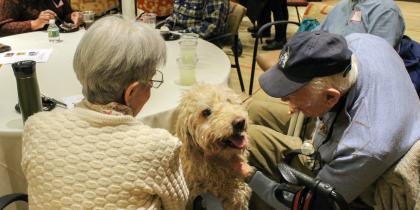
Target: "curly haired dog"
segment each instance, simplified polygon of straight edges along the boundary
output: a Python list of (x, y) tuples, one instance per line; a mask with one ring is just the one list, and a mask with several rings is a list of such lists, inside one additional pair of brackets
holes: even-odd
[(179, 106), (178, 107), (178, 120), (176, 126), (176, 133), (182, 142), (181, 155), (185, 177), (190, 191), (189, 209), (192, 204), (192, 199), (201, 194), (208, 192), (221, 199), (225, 210), (247, 210), (251, 191), (248, 185), (235, 173), (228, 163), (231, 161), (246, 161), (247, 155), (246, 147), (247, 145), (247, 137), (245, 132), (247, 128), (248, 120), (247, 112), (241, 104), (240, 97), (227, 87), (219, 87), (208, 85), (196, 85), (191, 90), (184, 94)]

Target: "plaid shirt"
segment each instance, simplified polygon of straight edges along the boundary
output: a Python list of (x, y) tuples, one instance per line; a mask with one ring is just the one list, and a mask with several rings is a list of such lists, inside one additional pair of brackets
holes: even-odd
[(229, 12), (229, 0), (175, 0), (173, 14), (166, 19), (165, 25), (171, 29), (178, 27), (184, 28), (186, 32), (191, 32), (199, 34), (203, 38), (208, 38), (214, 36), (219, 35), (224, 33), (227, 27), (227, 19)]

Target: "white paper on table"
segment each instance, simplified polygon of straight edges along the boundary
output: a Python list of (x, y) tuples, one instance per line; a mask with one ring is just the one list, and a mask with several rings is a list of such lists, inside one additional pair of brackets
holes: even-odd
[(84, 99), (84, 96), (82, 95), (73, 95), (75, 96), (62, 97), (61, 100), (66, 104), (68, 109), (74, 108), (74, 106), (82, 100)]
[(28, 60), (32, 60), (38, 63), (43, 63), (47, 62), (52, 52), (52, 49), (28, 49), (26, 50), (17, 50), (9, 51), (2, 53), (0, 53), (0, 64), (11, 64), (19, 61)]

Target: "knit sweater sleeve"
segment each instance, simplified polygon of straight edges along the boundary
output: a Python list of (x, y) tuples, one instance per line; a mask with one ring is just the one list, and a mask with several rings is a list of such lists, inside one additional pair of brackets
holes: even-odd
[(15, 34), (27, 32), (32, 31), (31, 26), (31, 20), (27, 20), (23, 21), (18, 20), (23, 9), (19, 4), (14, 1), (10, 0), (0, 0), (0, 37)]
[(179, 157), (180, 153), (180, 149), (181, 143), (176, 137), (174, 137), (165, 131), (166, 135), (163, 141), (165, 142), (166, 148), (161, 159), (161, 163), (162, 165), (160, 170), (158, 170), (158, 174), (155, 178), (160, 187), (158, 189), (158, 193), (163, 205), (163, 209), (168, 210), (174, 210), (185, 209), (186, 202), (188, 198), (188, 189), (183, 175), (181, 162)]

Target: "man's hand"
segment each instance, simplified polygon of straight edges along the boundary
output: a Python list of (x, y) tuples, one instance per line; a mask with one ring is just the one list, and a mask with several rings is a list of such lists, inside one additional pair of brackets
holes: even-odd
[(289, 103), (289, 109), (288, 114), (291, 115), (300, 111), (296, 106), (292, 105)]
[(37, 30), (42, 28), (48, 23), (50, 19), (54, 19), (57, 16), (56, 13), (50, 10), (45, 10), (41, 12), (40, 13), (37, 19), (32, 21), (31, 22), (31, 29), (33, 30)]

